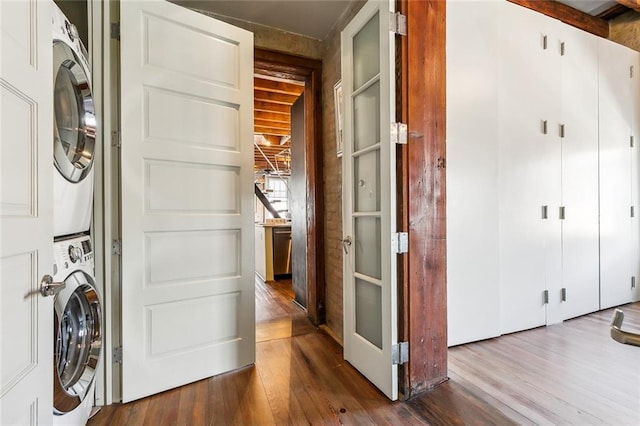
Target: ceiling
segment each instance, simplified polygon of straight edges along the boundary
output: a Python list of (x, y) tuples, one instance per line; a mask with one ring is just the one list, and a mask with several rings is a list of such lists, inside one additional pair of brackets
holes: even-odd
[(561, 0), (559, 2), (567, 5), (586, 13), (591, 15), (596, 16), (618, 5), (617, 1), (607, 0)]
[(233, 1), (223, 0), (171, 0), (187, 7), (207, 11), (218, 15), (255, 23), (320, 40), (324, 40), (347, 9), (354, 0), (237, 0)]

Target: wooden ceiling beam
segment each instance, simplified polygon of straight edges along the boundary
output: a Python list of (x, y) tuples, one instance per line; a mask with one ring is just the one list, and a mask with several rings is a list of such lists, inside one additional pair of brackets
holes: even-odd
[(257, 89), (271, 92), (287, 94), (298, 96), (304, 91), (304, 85), (289, 83), (278, 81), (263, 79), (255, 77), (254, 80), (254, 88)]
[(254, 100), (254, 111), (261, 111), (279, 113), (283, 113), (290, 114), (291, 110), (291, 106), (286, 104), (276, 103), (260, 100)]
[(257, 126), (258, 125), (254, 126), (254, 133), (262, 134), (266, 135), (287, 136), (289, 136), (290, 132), (290, 131), (282, 129), (272, 128), (274, 127), (269, 127)]
[[(534, 10), (543, 14), (559, 20), (565, 23), (604, 38), (608, 38), (609, 34), (609, 26), (608, 22), (600, 18), (592, 16), (588, 14), (566, 5), (552, 0), (507, 0), (513, 3)], [(637, 1), (635, 0), (622, 0), (625, 1)]]
[(275, 129), (279, 129), (287, 131), (290, 131), (290, 124), (287, 123), (277, 122), (272, 121), (257, 119), (258, 118), (254, 119), (254, 125), (257, 127), (269, 127)]
[(257, 121), (258, 119), (262, 120), (271, 121), (281, 123), (285, 123), (290, 124), (290, 114), (278, 113), (271, 112), (258, 110), (255, 110), (254, 117)]
[(298, 96), (272, 92), (267, 92), (262, 90), (254, 89), (254, 101), (265, 101), (274, 103), (278, 103), (287, 105), (291, 105), (297, 100)]
[(617, 2), (618, 3), (624, 6), (634, 10), (638, 12), (640, 12), (640, 0), (616, 0)]

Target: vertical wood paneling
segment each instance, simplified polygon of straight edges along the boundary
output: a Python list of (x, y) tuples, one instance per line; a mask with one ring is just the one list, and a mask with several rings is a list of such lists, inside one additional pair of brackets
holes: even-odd
[(446, 3), (441, 1), (407, 1), (408, 33), (406, 58), (402, 65), (407, 66), (407, 116), (409, 133), (408, 156), (409, 275), (409, 314), (408, 318), (410, 354), (408, 369), (408, 397), (414, 395), (446, 380), (447, 376), (446, 277), (446, 196), (445, 169), (446, 83), (445, 32)]

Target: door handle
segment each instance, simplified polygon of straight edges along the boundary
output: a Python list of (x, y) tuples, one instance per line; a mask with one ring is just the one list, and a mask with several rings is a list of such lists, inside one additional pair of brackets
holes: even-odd
[(66, 282), (53, 282), (53, 279), (51, 275), (46, 274), (42, 278), (40, 285), (40, 289), (39, 291), (41, 295), (45, 297), (57, 295), (61, 291), (66, 287)]
[(352, 242), (352, 240), (351, 236), (346, 236), (340, 241), (342, 241), (344, 252), (345, 250), (345, 254), (348, 254), (348, 247), (351, 246)]

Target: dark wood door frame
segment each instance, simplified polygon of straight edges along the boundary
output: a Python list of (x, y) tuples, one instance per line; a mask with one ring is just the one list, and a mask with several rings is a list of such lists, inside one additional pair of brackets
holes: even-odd
[(322, 160), (322, 121), (321, 80), (322, 62), (310, 59), (272, 51), (256, 48), (254, 52), (254, 71), (258, 74), (304, 82), (305, 116), (305, 165), (306, 169), (307, 237), (306, 275), (307, 279), (307, 310), (310, 320), (316, 325), (325, 323), (325, 315), (324, 253), (323, 249), (324, 229), (324, 222)]

